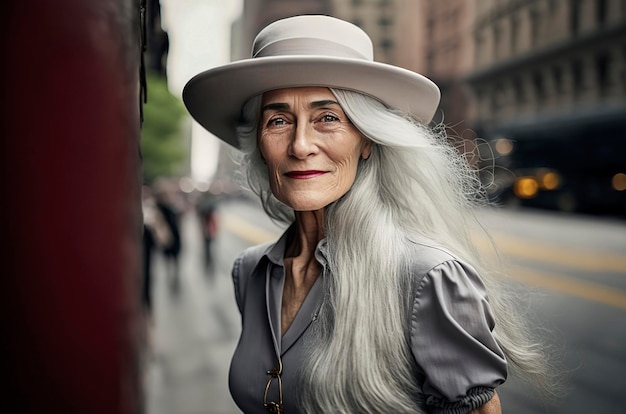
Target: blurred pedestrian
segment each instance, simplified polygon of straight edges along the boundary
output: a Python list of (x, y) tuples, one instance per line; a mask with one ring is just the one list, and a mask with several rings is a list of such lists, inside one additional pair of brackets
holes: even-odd
[(208, 270), (212, 264), (212, 244), (217, 232), (217, 224), (215, 212), (217, 207), (217, 195), (212, 193), (210, 190), (200, 195), (197, 202), (197, 210), (200, 221), (201, 231), (204, 244), (204, 258), (205, 270)]
[(174, 195), (168, 184), (163, 178), (155, 182), (154, 191), (157, 208), (163, 218), (169, 232), (170, 237), (167, 243), (160, 243), (159, 246), (164, 258), (166, 273), (172, 290), (177, 291), (180, 286), (179, 263), (179, 257), (181, 250), (182, 244), (180, 228), (180, 214), (175, 202)]
[(152, 310), (152, 255), (155, 245), (153, 230), (144, 221), (143, 226), (142, 242), (143, 240), (143, 271), (142, 286), (141, 290), (142, 294), (142, 303), (146, 313), (150, 314)]
[(142, 293), (142, 302), (147, 313), (150, 314), (152, 310), (152, 255), (155, 250), (171, 244), (172, 238), (172, 234), (163, 216), (157, 206), (153, 193), (149, 187), (143, 186), (142, 191), (143, 238), (143, 270)]
[(234, 400), (245, 413), (275, 412), (298, 413), (501, 413), (500, 402), (495, 389), (506, 380), (508, 367), (514, 367), (541, 389), (550, 389), (547, 364), (524, 324), (481, 261), (470, 240), (475, 205), (485, 198), (482, 186), (465, 159), (448, 144), (443, 128), (428, 128), (440, 98), (437, 85), (417, 73), (373, 61), (372, 42), (359, 27), (328, 16), (299, 16), (278, 21), (263, 29), (254, 41), (252, 58), (224, 65), (199, 74), (187, 84), (182, 96), (192, 116), (213, 134), (241, 150), (241, 163), (251, 189), (257, 193), (269, 215), (290, 225), (278, 241), (247, 249), (235, 262), (233, 273), (237, 303), (242, 316), (242, 333), (231, 364), (229, 385)]

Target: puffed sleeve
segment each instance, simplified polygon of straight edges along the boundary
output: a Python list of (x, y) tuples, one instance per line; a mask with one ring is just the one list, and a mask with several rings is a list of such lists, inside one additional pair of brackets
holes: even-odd
[(456, 260), (448, 260), (430, 270), (420, 282), (413, 306), (411, 325), (411, 340), (412, 352), (424, 377), (422, 389), (429, 412), (437, 414), (464, 414), (483, 405), (493, 397), (495, 387), (504, 382), (507, 376), (507, 364), (503, 353), (492, 334), (495, 324), (484, 286), (473, 268)]

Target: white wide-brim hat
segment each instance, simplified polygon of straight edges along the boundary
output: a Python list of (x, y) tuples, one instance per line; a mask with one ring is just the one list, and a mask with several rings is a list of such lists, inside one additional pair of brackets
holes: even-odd
[(373, 44), (365, 32), (353, 24), (333, 17), (318, 15), (306, 15), (279, 20), (265, 27), (255, 38), (251, 58), (237, 61), (207, 70), (193, 77), (186, 85), (183, 91), (183, 100), (192, 117), (207, 130), (230, 145), (240, 148), (234, 128), (241, 117), (241, 109), (246, 101), (267, 91), (292, 87), (314, 86), (338, 88), (357, 91), (374, 97), (387, 106), (409, 114), (422, 123), (430, 122), (439, 104), (440, 94), (438, 87), (429, 79), (417, 73), (398, 67), (373, 61)]

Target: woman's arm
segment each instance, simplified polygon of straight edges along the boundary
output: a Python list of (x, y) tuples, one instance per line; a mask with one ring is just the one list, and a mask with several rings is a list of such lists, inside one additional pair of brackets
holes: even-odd
[(495, 392), (493, 398), (486, 403), (478, 408), (470, 412), (470, 414), (502, 414), (500, 402), (497, 392)]

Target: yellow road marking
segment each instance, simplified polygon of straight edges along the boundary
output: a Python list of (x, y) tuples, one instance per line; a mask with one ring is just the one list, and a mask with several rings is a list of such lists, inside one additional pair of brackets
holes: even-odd
[(620, 255), (588, 250), (574, 249), (540, 243), (531, 243), (496, 232), (491, 232), (497, 248), (503, 253), (517, 257), (550, 263), (555, 263), (567, 267), (580, 270), (593, 271), (601, 271), (626, 273), (626, 255)]
[(275, 240), (279, 237), (279, 233), (268, 230), (265, 229), (243, 220), (237, 216), (222, 212), (220, 215), (220, 226), (223, 227), (237, 236), (254, 244), (259, 244), (270, 241)]
[[(544, 244), (532, 244), (493, 232), (495, 242), (499, 250), (504, 254), (542, 262), (555, 263), (568, 268), (581, 270), (626, 272), (626, 260), (616, 255), (592, 252), (582, 252)], [(620, 308), (626, 310), (626, 291), (615, 288), (609, 288), (596, 283), (582, 281), (554, 273), (532, 270), (516, 266), (508, 266), (506, 270), (510, 273), (511, 277), (529, 285), (558, 292)], [(276, 240), (280, 235), (279, 231), (271, 231), (248, 222), (235, 215), (222, 212), (220, 216), (220, 225), (237, 236), (255, 244)], [(491, 248), (485, 238), (475, 240), (479, 248), (485, 252)]]
[(626, 292), (620, 289), (610, 288), (594, 283), (582, 281), (552, 273), (540, 272), (519, 267), (511, 267), (509, 270), (512, 277), (527, 284), (542, 288), (551, 290), (592, 301), (593, 301), (620, 308), (626, 310)]

